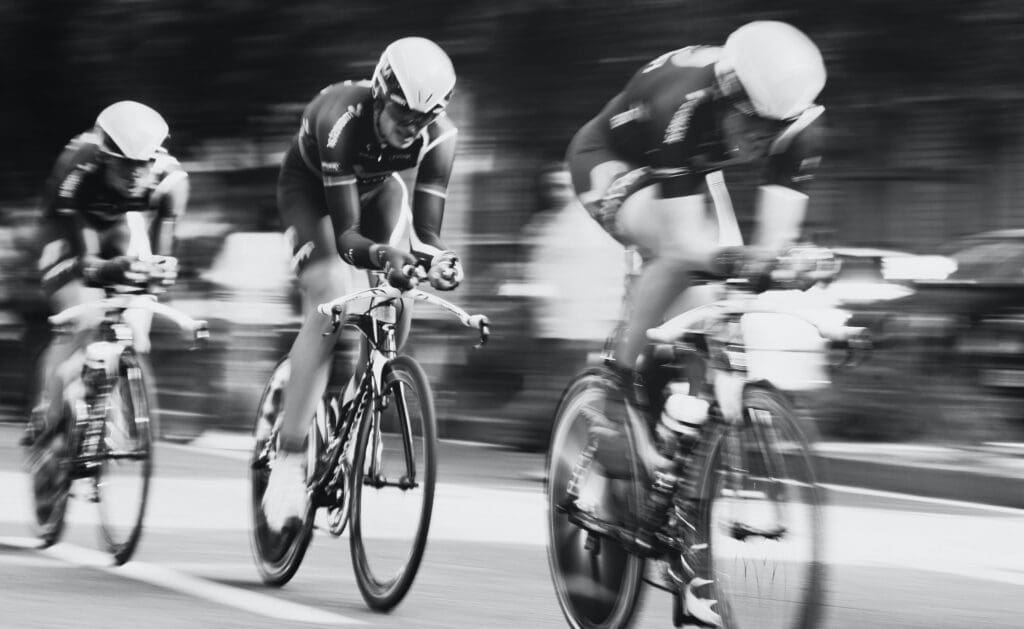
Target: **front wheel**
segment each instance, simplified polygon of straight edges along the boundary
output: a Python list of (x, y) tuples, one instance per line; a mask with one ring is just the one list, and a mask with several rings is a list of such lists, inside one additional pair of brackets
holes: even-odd
[(151, 400), (142, 364), (138, 356), (128, 348), (120, 354), (117, 380), (108, 394), (103, 440), (98, 453), (100, 460), (99, 474), (94, 479), (99, 510), (100, 532), (103, 543), (119, 566), (131, 558), (141, 537), (152, 468), (152, 433), (150, 419)]
[(577, 376), (564, 393), (555, 415), (548, 459), (546, 487), (549, 541), (547, 548), (548, 562), (558, 602), (569, 625), (577, 629), (609, 629), (626, 626), (631, 619), (641, 594), (645, 563), (644, 559), (627, 551), (619, 544), (606, 537), (598, 538), (571, 521), (561, 508), (567, 501), (570, 482), (577, 483), (579, 498), (594, 507), (599, 515), (634, 531), (642, 493), (638, 481), (641, 476), (634, 457), (628, 457), (633, 478), (610, 478), (595, 471), (580, 455), (590, 444), (587, 414), (590, 408), (601, 407), (611, 384), (606, 373), (600, 369), (590, 369)]
[(290, 374), (290, 363), (285, 357), (277, 364), (261, 396), (253, 429), (255, 439), (250, 464), (251, 504), (250, 545), (257, 568), (264, 583), (275, 586), (282, 586), (292, 578), (300, 565), (311, 540), (315, 511), (312, 501), (299, 529), (276, 532), (268, 527), (263, 511), (262, 502), (276, 454), (278, 423), (283, 414), (284, 390)]
[(408, 356), (399, 356), (384, 366), (380, 398), (368, 400), (358, 421), (359, 430), (351, 483), (350, 543), (356, 581), (366, 603), (375, 610), (386, 611), (397, 605), (407, 593), (417, 573), (425, 549), (432, 511), (436, 477), (437, 455), (436, 419), (432, 394), (426, 375), (418, 363)]
[(714, 596), (725, 627), (735, 629), (750, 627), (808, 629), (819, 625), (826, 572), (823, 556), (823, 498), (815, 466), (810, 426), (802, 426), (786, 396), (768, 387), (752, 386), (744, 393), (744, 420), (736, 425), (716, 425), (695, 462), (701, 466), (698, 536), (696, 556), (691, 560), (699, 575), (713, 580)]

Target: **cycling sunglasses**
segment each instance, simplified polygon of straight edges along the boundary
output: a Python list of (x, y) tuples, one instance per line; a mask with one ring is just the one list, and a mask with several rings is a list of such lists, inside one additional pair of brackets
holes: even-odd
[(395, 123), (400, 126), (420, 129), (428, 125), (436, 119), (440, 114), (442, 110), (438, 108), (430, 112), (422, 112), (416, 111), (394, 101), (388, 101), (385, 106), (385, 110)]

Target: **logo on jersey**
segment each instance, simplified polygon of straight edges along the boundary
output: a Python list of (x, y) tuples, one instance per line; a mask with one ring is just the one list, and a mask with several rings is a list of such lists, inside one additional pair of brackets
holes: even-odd
[(353, 106), (349, 106), (347, 110), (335, 123), (330, 130), (326, 144), (327, 148), (334, 148), (338, 141), (340, 135), (345, 126), (355, 117), (359, 114), (359, 110)]
[(609, 123), (611, 128), (616, 128), (633, 121), (642, 120), (647, 117), (647, 109), (642, 104), (633, 107), (611, 117)]
[(59, 189), (59, 197), (72, 198), (81, 182), (81, 173), (76, 170), (67, 176), (63, 181)]
[(669, 124), (666, 129), (663, 142), (669, 144), (678, 143), (684, 139), (688, 130), (693, 111), (698, 101), (689, 99), (681, 104), (674, 114)]

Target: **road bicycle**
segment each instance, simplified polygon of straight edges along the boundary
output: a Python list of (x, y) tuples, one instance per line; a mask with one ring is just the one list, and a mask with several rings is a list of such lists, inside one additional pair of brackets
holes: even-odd
[[(846, 325), (846, 313), (818, 302), (808, 290), (763, 291), (763, 283), (734, 277), (725, 281), (717, 300), (687, 311), (648, 332), (649, 355), (666, 375), (666, 389), (686, 392), (708, 402), (708, 413), (697, 442), (658, 442), (635, 399), (627, 396), (622, 427), (629, 454), (627, 471), (618, 475), (599, 468), (587, 423), (616, 385), (608, 366), (586, 369), (571, 382), (559, 402), (554, 421), (547, 473), (548, 560), (558, 602), (570, 626), (578, 628), (614, 628), (629, 625), (645, 583), (672, 595), (674, 625), (680, 626), (693, 615), (729, 627), (816, 627), (823, 604), (826, 565), (823, 558), (823, 500), (813, 448), (814, 426), (798, 414), (793, 391), (828, 386), (829, 348), (844, 348), (847, 353), (867, 347), (864, 329)], [(769, 277), (778, 288), (804, 287), (837, 273), (837, 264), (809, 270), (780, 258)], [(634, 454), (643, 448), (661, 448), (674, 467), (659, 477)], [(657, 494), (654, 479), (659, 478), (665, 513), (656, 527), (644, 519)], [(695, 596), (696, 586), (711, 589), (711, 596)]]
[[(404, 598), (414, 580), (424, 552), (431, 517), (437, 466), (437, 423), (432, 391), (424, 370), (412, 357), (397, 353), (396, 324), (402, 311), (415, 300), (428, 302), (455, 316), (463, 325), (479, 330), (479, 348), (490, 335), (489, 320), (482, 314), (470, 314), (438, 296), (415, 288), (403, 291), (381, 282), (375, 287), (354, 292), (317, 307), (318, 313), (331, 318), (335, 331), (343, 324), (358, 329), (368, 358), (364, 369), (354, 377), (354, 395), (346, 402), (342, 392), (327, 392), (317, 405), (307, 441), (308, 510), (298, 531), (275, 532), (267, 527), (261, 504), (276, 455), (278, 422), (283, 406), (283, 389), (291, 371), (287, 357), (278, 363), (261, 396), (254, 428), (255, 441), (251, 464), (251, 548), (263, 582), (279, 586), (288, 582), (299, 567), (310, 542), (318, 509), (326, 510), (326, 531), (338, 538), (350, 523), (349, 539), (356, 582), (366, 603), (374, 610), (390, 610)], [(367, 300), (368, 305), (356, 307), (352, 304)], [(354, 311), (346, 316), (346, 306)]]
[(208, 324), (156, 300), (155, 287), (111, 287), (105, 299), (73, 306), (47, 319), (57, 335), (77, 328), (76, 323), (97, 312), (103, 312), (94, 340), (84, 347), (84, 364), (79, 377), (65, 386), (62, 423), (29, 449), (28, 467), (32, 478), (32, 491), (38, 535), (46, 546), (56, 543), (63, 534), (69, 498), (77, 480), (88, 482), (81, 496), (98, 506), (100, 539), (117, 566), (128, 561), (136, 550), (142, 532), (153, 462), (153, 406), (144, 357), (135, 350), (137, 333), (126, 313), (141, 311), (162, 317), (177, 325), (196, 345), (209, 338)]

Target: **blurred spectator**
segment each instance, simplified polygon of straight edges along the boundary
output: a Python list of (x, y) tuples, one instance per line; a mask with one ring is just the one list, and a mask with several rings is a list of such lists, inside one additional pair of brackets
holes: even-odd
[(625, 249), (600, 228), (581, 206), (572, 191), (570, 176), (563, 162), (545, 165), (538, 178), (538, 208), (520, 233), (527, 250), (520, 283), (505, 283), (499, 290), (500, 295), (524, 298), (527, 302), (532, 333), (521, 335), (523, 343), (519, 348), (524, 379), (521, 393), (510, 404), (505, 414), (530, 422), (531, 439), (546, 443), (549, 424), (561, 392), (574, 373), (596, 358), (606, 339), (617, 323), (623, 294), (626, 265)]

